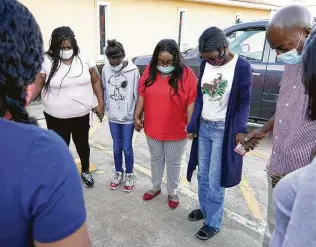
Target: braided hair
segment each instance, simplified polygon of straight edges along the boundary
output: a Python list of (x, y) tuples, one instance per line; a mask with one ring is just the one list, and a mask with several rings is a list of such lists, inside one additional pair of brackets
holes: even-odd
[(39, 26), (33, 16), (25, 6), (15, 0), (1, 0), (0, 3), (0, 103), (1, 101), (0, 108), (1, 116), (3, 116), (6, 111), (10, 112), (14, 121), (24, 123), (35, 123), (36, 121), (28, 116), (28, 114), (25, 109), (26, 87), (34, 81), (36, 76), (40, 71), (43, 59), (43, 44), (42, 37)]
[(303, 81), (309, 98), (308, 111), (308, 115), (311, 120), (316, 120), (316, 58), (315, 54), (316, 48), (316, 26), (312, 31), (310, 36), (306, 42), (305, 47), (303, 51), (302, 58), (303, 71), (302, 73), (303, 77)]
[[(52, 62), (52, 67), (46, 83), (45, 82), (44, 93), (48, 92), (52, 78), (55, 76), (61, 65), (61, 61), (60, 52), (61, 51), (63, 42), (67, 40), (71, 43), (73, 50), (73, 57), (77, 56), (80, 52), (77, 42), (75, 38), (75, 35), (71, 28), (66, 26), (62, 26), (57, 28), (53, 30), (50, 42), (50, 45), (49, 50), (44, 54), (46, 54), (51, 58)], [(68, 72), (63, 78), (60, 85), (60, 89), (64, 79), (68, 74), (71, 69), (70, 65)], [(82, 65), (82, 60), (78, 57), (80, 61)]]

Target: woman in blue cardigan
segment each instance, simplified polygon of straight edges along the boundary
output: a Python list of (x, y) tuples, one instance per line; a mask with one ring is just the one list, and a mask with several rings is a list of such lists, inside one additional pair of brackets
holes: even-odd
[(233, 151), (238, 142), (246, 145), (246, 149), (253, 148), (256, 144), (256, 140), (245, 143), (245, 139), (246, 127), (250, 109), (250, 97), (252, 81), (252, 70), (249, 62), (228, 50), (228, 44), (225, 33), (217, 27), (211, 27), (204, 31), (199, 40), (199, 49), (202, 60), (200, 71), (200, 77), (198, 87), (198, 95), (193, 115), (191, 121), (187, 127), (188, 137), (194, 139), (192, 146), (187, 177), (190, 182), (192, 174), (197, 164), (199, 165), (198, 174), (198, 192), (200, 208), (192, 211), (189, 216), (189, 220), (196, 221), (204, 219), (203, 227), (197, 232), (196, 237), (203, 240), (207, 240), (215, 235), (220, 231), (224, 207), (224, 188), (235, 186), (241, 182), (242, 164), (243, 156)]

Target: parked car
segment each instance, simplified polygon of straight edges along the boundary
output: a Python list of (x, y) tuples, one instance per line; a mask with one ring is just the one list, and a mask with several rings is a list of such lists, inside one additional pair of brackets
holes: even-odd
[[(237, 24), (224, 30), (230, 43), (229, 48), (233, 53), (238, 54), (248, 60), (252, 66), (253, 76), (253, 82), (251, 100), (250, 121), (260, 123), (264, 122), (274, 115), (279, 92), (279, 85), (284, 69), (284, 64), (278, 61), (277, 58), (276, 52), (270, 48), (269, 44), (266, 39), (266, 27), (268, 23), (268, 20), (261, 20), (250, 22)], [(185, 64), (191, 67), (198, 77), (200, 63), (198, 47), (192, 50), (183, 54)], [(151, 60), (151, 56), (140, 56), (133, 58), (133, 62), (139, 67), (141, 74)]]

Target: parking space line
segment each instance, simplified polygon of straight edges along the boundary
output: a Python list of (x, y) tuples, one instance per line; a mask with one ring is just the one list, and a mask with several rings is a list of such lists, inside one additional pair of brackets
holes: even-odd
[(248, 155), (257, 157), (267, 160), (269, 159), (269, 156), (268, 156), (256, 151), (252, 151), (247, 154)]
[(182, 175), (180, 181), (180, 185), (184, 187), (187, 187), (188, 186), (188, 182), (186, 178), (186, 176)]
[(140, 132), (134, 131), (132, 142), (133, 149), (135, 147), (139, 133)]
[[(227, 217), (252, 230), (262, 235), (263, 235), (265, 227), (265, 222), (263, 221), (258, 222), (252, 221), (243, 216), (225, 208), (225, 213), (226, 217)], [(197, 193), (194, 192), (187, 188), (186, 188), (180, 184), (179, 188), (179, 192), (184, 195), (196, 201), (198, 197)], [(97, 149), (106, 154), (113, 156), (113, 152), (102, 145), (94, 142), (90, 140), (90, 143), (92, 147)], [(134, 166), (135, 170), (149, 177), (151, 177), (151, 171), (145, 167), (135, 163)], [(166, 185), (166, 178), (164, 177), (162, 182)]]
[[(79, 158), (78, 158), (74, 160), (75, 163), (79, 172), (81, 173), (81, 162)], [(96, 170), (96, 166), (95, 168), (94, 164), (90, 163), (89, 170), (91, 172), (97, 171)]]
[(260, 221), (264, 220), (259, 204), (256, 198), (253, 190), (250, 186), (245, 175), (242, 175), (242, 179), (240, 185), (239, 183), (239, 187), (246, 203), (249, 209), (252, 213), (253, 217), (258, 221)]
[(90, 128), (89, 135), (89, 139), (93, 137), (93, 136), (101, 126), (104, 122), (105, 121), (101, 122), (99, 121), (95, 122), (94, 120), (93, 125), (93, 126), (94, 127)]

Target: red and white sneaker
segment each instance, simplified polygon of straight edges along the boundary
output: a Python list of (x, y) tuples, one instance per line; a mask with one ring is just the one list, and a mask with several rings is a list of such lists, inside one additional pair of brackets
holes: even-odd
[(124, 188), (125, 192), (132, 192), (135, 188), (135, 175), (132, 173), (126, 173), (125, 180)]
[(123, 173), (121, 172), (116, 172), (114, 175), (110, 185), (110, 189), (115, 190), (117, 190), (119, 188), (123, 181)]

